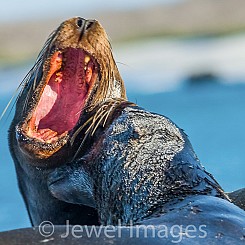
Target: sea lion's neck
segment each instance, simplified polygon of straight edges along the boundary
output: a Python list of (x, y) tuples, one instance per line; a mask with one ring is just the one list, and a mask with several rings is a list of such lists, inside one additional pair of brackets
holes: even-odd
[(101, 224), (118, 224), (118, 222), (125, 225), (139, 222), (148, 217), (159, 212), (165, 212), (168, 208), (170, 204), (177, 203), (186, 198), (186, 196), (205, 195), (224, 197), (223, 193), (218, 184), (209, 173), (206, 172), (199, 162), (187, 138), (182, 131), (175, 126), (168, 119), (136, 109), (126, 109), (118, 119), (111, 126), (112, 130), (106, 133), (107, 137), (104, 142), (102, 155), (99, 159), (96, 167), (93, 171), (96, 177), (95, 182), (95, 198), (98, 205), (98, 211), (100, 218)]

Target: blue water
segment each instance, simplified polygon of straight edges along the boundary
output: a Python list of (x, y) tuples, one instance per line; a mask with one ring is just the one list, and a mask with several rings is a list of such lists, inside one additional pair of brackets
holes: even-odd
[[(10, 117), (7, 121), (3, 120), (0, 127), (0, 139), (1, 144), (0, 153), (0, 194), (1, 192), (0, 199), (0, 231), (5, 230), (28, 226), (30, 226), (26, 211), (22, 200), (17, 187), (17, 182), (15, 172), (14, 165), (11, 159), (7, 143), (7, 132), (10, 121)], [(0, 96), (0, 111), (3, 111), (4, 106), (9, 99), (10, 95)]]

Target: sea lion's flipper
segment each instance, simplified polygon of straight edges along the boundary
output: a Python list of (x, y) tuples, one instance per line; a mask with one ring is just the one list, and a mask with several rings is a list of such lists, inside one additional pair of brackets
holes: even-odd
[(60, 200), (67, 202), (67, 203), (80, 204), (92, 207), (95, 207), (95, 203), (92, 190), (93, 190), (93, 184), (91, 179), (88, 174), (81, 165), (74, 167), (74, 165), (72, 166), (67, 165), (56, 169), (49, 175), (48, 182), (48, 187), (51, 192), (53, 196)]
[(227, 193), (229, 197), (235, 205), (236, 205), (242, 209), (245, 210), (245, 188), (244, 188), (237, 190), (230, 193)]

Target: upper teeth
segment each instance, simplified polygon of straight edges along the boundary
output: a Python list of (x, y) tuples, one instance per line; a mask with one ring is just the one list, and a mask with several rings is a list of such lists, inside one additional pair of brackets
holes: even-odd
[(57, 72), (56, 75), (55, 82), (59, 83), (63, 80), (62, 79), (63, 74), (61, 72)]
[(85, 64), (87, 64), (90, 60), (90, 58), (87, 54), (84, 59)]

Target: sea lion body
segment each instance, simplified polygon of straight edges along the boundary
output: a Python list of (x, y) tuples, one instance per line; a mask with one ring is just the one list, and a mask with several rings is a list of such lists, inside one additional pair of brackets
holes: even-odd
[[(9, 131), (9, 143), (12, 156), (15, 163), (19, 186), (32, 223), (35, 227), (46, 220), (58, 225), (64, 225), (68, 219), (70, 224), (90, 225), (94, 224), (117, 225), (120, 219), (121, 225), (153, 224), (151, 225), (165, 224), (169, 227), (175, 222), (185, 225), (192, 221), (195, 226), (203, 225), (199, 222), (208, 222), (211, 241), (217, 241), (214, 235), (225, 234), (223, 241), (240, 241), (244, 236), (244, 211), (233, 205), (215, 179), (201, 165), (185, 133), (166, 117), (149, 112), (127, 101), (124, 85), (113, 57), (111, 47), (105, 32), (101, 25), (96, 21), (73, 18), (62, 23), (47, 41), (34, 66), (23, 83), (24, 87), (18, 98), (15, 115)], [(215, 224), (225, 224), (220, 228)]]
[[(16, 164), (16, 170), (18, 179), (18, 183), (20, 191), (25, 202), (29, 217), (32, 225), (37, 226), (41, 224), (42, 222), (47, 220), (53, 223), (54, 225), (65, 224), (66, 220), (70, 220), (72, 224), (87, 224), (91, 225), (98, 224), (97, 214), (96, 210), (87, 206), (81, 205), (77, 205), (61, 201), (53, 197), (47, 187), (47, 178), (52, 169), (48, 170), (30, 166), (28, 166), (28, 171), (27, 169), (23, 169), (20, 165)], [(20, 161), (18, 159), (16, 162)]]
[[(221, 188), (211, 175), (202, 167), (185, 133), (166, 117), (148, 112), (135, 106), (122, 109), (120, 107), (121, 115), (110, 123), (110, 126), (101, 135), (92, 146), (88, 154), (83, 156), (71, 164), (57, 169), (60, 170), (60, 175), (51, 173), (49, 180), (51, 184), (50, 189), (53, 194), (59, 196), (59, 199), (67, 193), (75, 193), (71, 190), (65, 191), (64, 188), (70, 183), (79, 183), (79, 181), (74, 178), (73, 174), (81, 173), (76, 177), (82, 180), (84, 175), (88, 182), (93, 183), (87, 186), (93, 190), (88, 193), (93, 193), (96, 207), (101, 215), (100, 220), (102, 224), (115, 223), (118, 219), (127, 214), (127, 209), (131, 210), (129, 218), (125, 218), (124, 223), (128, 220), (138, 221), (138, 215), (140, 219), (144, 218), (143, 214), (148, 216), (153, 208), (147, 207), (147, 203), (154, 203), (157, 209), (162, 203), (166, 203), (178, 198), (182, 199), (190, 195), (203, 194), (226, 198), (225, 194)], [(135, 206), (136, 210), (133, 213), (132, 207), (127, 207), (129, 195), (132, 199), (131, 202), (136, 201)], [(69, 180), (63, 185), (62, 175), (69, 173), (70, 168)], [(114, 210), (118, 210), (119, 217), (110, 213)], [(60, 192), (52, 188), (57, 187), (62, 184)], [(82, 191), (86, 189), (80, 181), (80, 187)], [(119, 204), (114, 201), (119, 199), (121, 199)], [(138, 213), (142, 211), (142, 216)]]
[(202, 244), (202, 236), (204, 244), (208, 241), (218, 241), (224, 244), (242, 244), (245, 233), (245, 212), (230, 202), (228, 198), (213, 177), (201, 165), (185, 133), (166, 117), (149, 112), (136, 106), (129, 106), (119, 109), (122, 113), (113, 120), (97, 141), (91, 148), (88, 154), (69, 165), (58, 168), (49, 176), (49, 188), (52, 194), (65, 201), (78, 204), (84, 204), (84, 197), (87, 193), (88, 200), (93, 200), (90, 206), (95, 207), (98, 211), (100, 223), (104, 225), (118, 225), (118, 221), (123, 225), (151, 225), (156, 228), (162, 226), (169, 230), (175, 226), (176, 231), (182, 227), (185, 239), (189, 239), (188, 229), (195, 230), (191, 235)]

